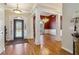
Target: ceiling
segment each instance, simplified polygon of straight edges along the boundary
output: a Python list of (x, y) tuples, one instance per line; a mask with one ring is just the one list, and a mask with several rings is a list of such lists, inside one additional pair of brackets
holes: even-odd
[(49, 8), (54, 9), (62, 10), (62, 3), (41, 3), (37, 5), (45, 7)]
[[(21, 11), (29, 13), (32, 9), (35, 4), (33, 3), (18, 3), (19, 8)], [(6, 10), (11, 10), (16, 9), (17, 5), (17, 3), (7, 3), (6, 6)]]
[[(53, 8), (58, 10), (62, 10), (62, 4), (60, 3), (36, 3), (38, 4), (34, 3), (18, 3), (19, 7), (19, 9), (23, 11), (23, 12), (30, 13), (35, 5), (41, 6), (49, 8), (52, 8), (53, 10)], [(17, 6), (16, 3), (6, 3), (6, 10), (11, 10), (16, 9)], [(46, 15), (49, 15), (49, 13), (46, 13)]]
[[(60, 3), (42, 3), (38, 4), (38, 6), (49, 9), (52, 9), (57, 10), (61, 12), (62, 10), (62, 4)], [(46, 12), (42, 11), (44, 12), (40, 12), (41, 15), (50, 16), (50, 15), (54, 15), (54, 14)]]

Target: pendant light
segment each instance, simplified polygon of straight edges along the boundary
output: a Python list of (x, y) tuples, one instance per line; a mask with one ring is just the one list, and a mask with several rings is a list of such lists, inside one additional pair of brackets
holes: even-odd
[(20, 14), (23, 12), (19, 9), (19, 7), (18, 3), (16, 9), (13, 10), (15, 13)]

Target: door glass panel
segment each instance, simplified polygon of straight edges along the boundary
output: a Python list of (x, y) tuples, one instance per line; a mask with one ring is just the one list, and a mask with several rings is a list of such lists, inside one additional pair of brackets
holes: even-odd
[(16, 37), (22, 37), (22, 22), (20, 21), (16, 21)]

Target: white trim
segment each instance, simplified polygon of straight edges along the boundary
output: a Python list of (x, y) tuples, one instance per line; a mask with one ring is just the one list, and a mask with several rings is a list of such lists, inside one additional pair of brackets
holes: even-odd
[(73, 54), (73, 51), (70, 50), (64, 47), (60, 47), (63, 49), (72, 54)]
[(5, 47), (0, 53), (0, 54), (5, 51)]

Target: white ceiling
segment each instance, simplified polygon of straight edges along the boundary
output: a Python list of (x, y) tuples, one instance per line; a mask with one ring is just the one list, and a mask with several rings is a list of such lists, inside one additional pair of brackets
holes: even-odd
[(47, 7), (54, 9), (53, 8), (55, 9), (62, 10), (62, 3), (41, 3), (38, 5), (42, 6)]
[[(19, 9), (23, 11), (28, 13), (32, 11), (33, 7), (37, 4), (35, 3), (19, 3)], [(58, 10), (62, 10), (62, 4), (60, 3), (37, 3), (38, 6), (41, 6), (53, 9), (54, 8)], [(16, 5), (17, 7), (16, 3), (6, 3), (6, 8), (7, 10), (11, 10), (16, 9)], [(44, 13), (47, 15), (49, 15), (49, 13)]]
[[(60, 12), (62, 11), (62, 4), (60, 3), (42, 3), (38, 4), (39, 7), (48, 8), (46, 9), (51, 9), (54, 10), (52, 9), (57, 10)], [(43, 12), (45, 11), (39, 13), (42, 15), (49, 16), (51, 15), (55, 15), (53, 13)]]
[[(33, 3), (18, 3), (19, 9), (25, 12), (28, 12), (29, 13), (32, 9), (35, 4)], [(6, 9), (9, 10), (11, 10), (16, 9), (17, 5), (17, 3), (7, 3), (6, 5)]]

